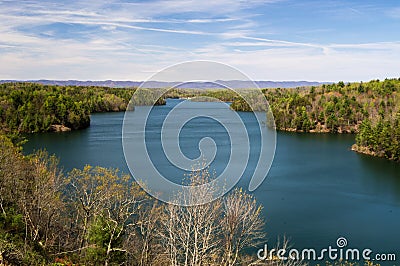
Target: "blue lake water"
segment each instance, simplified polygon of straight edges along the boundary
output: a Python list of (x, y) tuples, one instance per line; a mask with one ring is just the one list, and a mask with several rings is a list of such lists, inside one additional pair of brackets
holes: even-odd
[[(335, 246), (337, 237), (345, 237), (348, 242), (348, 247), (369, 248), (375, 253), (397, 253), (397, 262), (386, 265), (399, 265), (400, 255), (400, 164), (355, 153), (349, 150), (354, 141), (354, 135), (317, 134), (309, 134), (278, 132), (275, 158), (267, 178), (254, 193), (258, 201), (263, 205), (269, 246), (274, 245), (278, 237), (288, 237), (292, 246), (298, 248), (314, 248), (319, 249)], [(24, 147), (26, 154), (36, 149), (44, 148), (60, 157), (60, 165), (67, 171), (73, 168), (81, 168), (87, 164), (118, 168), (124, 172), (128, 172), (122, 149), (121, 135), (124, 113), (105, 113), (91, 115), (91, 125), (88, 129), (64, 133), (48, 133), (28, 135), (28, 142)], [(227, 162), (229, 141), (228, 136), (221, 125), (208, 118), (199, 118), (186, 124), (181, 133), (180, 142), (182, 151), (186, 156), (195, 158), (199, 155), (198, 144), (202, 137), (208, 136), (214, 139), (219, 153), (211, 166), (217, 173), (223, 170)], [(158, 106), (153, 109), (156, 118), (148, 122), (157, 129), (157, 115), (161, 117), (169, 112), (180, 100), (168, 100), (166, 106)], [(240, 113), (241, 118), (247, 122), (248, 130), (257, 136), (257, 128), (251, 113)], [(247, 188), (250, 174), (255, 163), (250, 156), (250, 164), (238, 185)], [(166, 159), (164, 170), (172, 176), (183, 176), (180, 172), (169, 165)], [(152, 149), (154, 155), (160, 154), (160, 146), (155, 145)], [(257, 141), (252, 146), (252, 151), (257, 150)], [(207, 107), (207, 103), (196, 103)]]

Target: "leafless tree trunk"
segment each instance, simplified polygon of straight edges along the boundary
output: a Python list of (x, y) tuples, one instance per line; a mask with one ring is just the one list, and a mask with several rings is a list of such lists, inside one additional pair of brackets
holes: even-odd
[[(178, 266), (182, 265), (186, 266), (215, 265), (234, 265), (238, 263), (242, 252), (245, 247), (254, 246), (258, 245), (264, 236), (263, 231), (264, 224), (261, 215), (261, 207), (258, 206), (254, 198), (240, 190), (234, 190), (231, 194), (206, 204), (185, 207), (180, 205), (168, 204), (165, 209), (167, 219), (163, 221), (163, 227), (164, 247), (169, 259), (169, 265)], [(194, 171), (190, 176), (190, 187), (185, 194), (177, 195), (177, 197), (182, 197), (186, 204), (198, 202), (198, 199), (204, 199), (211, 198), (216, 188), (209, 186), (205, 186), (201, 188), (196, 185), (205, 184), (210, 180), (210, 175), (207, 169)]]
[(238, 260), (239, 254), (243, 248), (252, 246), (255, 247), (260, 244), (265, 236), (264, 231), (264, 222), (261, 216), (261, 206), (258, 206), (254, 197), (244, 193), (241, 189), (236, 189), (225, 197), (223, 200), (223, 211), (224, 213), (222, 223), (222, 229), (224, 237), (225, 246), (224, 257), (224, 265), (235, 265)]
[[(217, 255), (221, 238), (219, 237), (220, 231), (219, 218), (221, 215), (221, 202), (217, 200), (211, 203), (186, 207), (178, 205), (170, 204), (166, 206), (165, 211), (167, 220), (163, 221), (164, 231), (165, 246), (169, 259), (170, 265), (209, 265)], [(211, 198), (215, 189), (210, 186), (206, 186), (201, 189), (196, 185), (205, 184), (211, 178), (208, 170), (203, 171), (193, 171), (190, 177), (190, 184), (189, 188), (186, 192), (175, 196), (182, 197), (184, 202), (189, 205), (196, 202), (200, 199), (204, 199)]]
[[(128, 229), (128, 236), (125, 241), (124, 246), (130, 255), (136, 258), (135, 263), (141, 266), (154, 265), (163, 261), (163, 259), (160, 255), (162, 248), (160, 244), (159, 230), (160, 228), (160, 222), (164, 217), (161, 208), (164, 206), (155, 201), (148, 199), (145, 203), (141, 205), (138, 211), (136, 224)], [(133, 260), (127, 263), (133, 264)]]

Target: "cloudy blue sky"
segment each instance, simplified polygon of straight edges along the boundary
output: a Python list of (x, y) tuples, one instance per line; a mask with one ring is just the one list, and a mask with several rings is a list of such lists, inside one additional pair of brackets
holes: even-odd
[(262, 80), (355, 81), (391, 77), (400, 77), (400, 1), (338, 0), (313, 1), (283, 0), (254, 0), (244, 1), (224, 0), (204, 1), (188, 0), (154, 1), (100, 0), (58, 0), (0, 0), (0, 79), (65, 79), (98, 80), (110, 79), (119, 80), (145, 80), (154, 73), (172, 64), (190, 60), (210, 60), (229, 64), (241, 70), (253, 79)]

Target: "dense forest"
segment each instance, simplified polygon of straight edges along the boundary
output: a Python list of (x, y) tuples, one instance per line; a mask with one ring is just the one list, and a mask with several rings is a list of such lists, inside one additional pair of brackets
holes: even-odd
[(274, 116), (277, 129), (290, 131), (311, 132), (357, 133), (355, 145), (352, 150), (393, 160), (399, 160), (400, 148), (399, 124), (400, 106), (400, 79), (387, 79), (383, 81), (375, 80), (365, 83), (352, 83), (344, 84), (343, 82), (304, 89), (293, 89), (285, 90), (279, 89), (265, 90), (265, 94), (270, 104)]
[(78, 87), (68, 86), (64, 87), (58, 86), (43, 85), (31, 83), (6, 83), (0, 85), (0, 124), (3, 131), (10, 132), (42, 132), (54, 130), (54, 125), (61, 125), (71, 129), (78, 129), (87, 127), (90, 123), (90, 113), (97, 112), (124, 111), (135, 90), (128, 89), (119, 89), (99, 87)]
[(377, 123), (373, 123), (368, 119), (364, 120), (359, 127), (359, 131), (356, 137), (356, 144), (352, 145), (352, 150), (379, 157), (383, 157), (392, 160), (396, 161), (400, 161), (400, 113), (397, 113), (397, 117), (389, 119), (380, 118)]
[[(331, 84), (326, 84), (319, 87), (288, 89), (264, 89), (263, 91), (268, 101), (273, 112), (277, 129), (281, 130), (303, 132), (312, 132), (355, 133), (359, 131), (359, 125), (366, 119), (370, 120), (372, 123), (376, 123), (380, 118), (388, 119), (392, 119), (399, 110), (400, 104), (400, 79), (387, 79), (383, 81), (375, 80), (365, 83), (350, 83), (346, 84), (342, 82)], [(231, 105), (232, 109), (240, 111), (247, 111), (249, 107), (241, 98), (237, 97)]]

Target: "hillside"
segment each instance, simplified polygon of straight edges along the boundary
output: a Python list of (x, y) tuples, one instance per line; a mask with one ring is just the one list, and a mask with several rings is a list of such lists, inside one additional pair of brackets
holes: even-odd
[(225, 86), (232, 88), (250, 88), (254, 87), (254, 83), (261, 88), (291, 88), (307, 86), (318, 86), (324, 84), (329, 84), (329, 82), (292, 81), (253, 81), (255, 82), (236, 80), (224, 81), (218, 80), (214, 82), (189, 82), (181, 84), (181, 82), (173, 82), (151, 81), (144, 82), (140, 81), (115, 81), (111, 80), (97, 81), (62, 80), (29, 80), (25, 81), (9, 80), (0, 80), (0, 84), (5, 83), (26, 82), (47, 85), (70, 86), (91, 86), (117, 88), (130, 88), (142, 86), (148, 88), (164, 88), (168, 87), (189, 88), (203, 89), (226, 88), (222, 86), (218, 86), (218, 84), (222, 84)]
[(134, 92), (134, 90), (99, 87), (87, 87), (43, 85), (32, 83), (5, 83), (0, 85), (0, 126), (3, 131), (21, 133), (42, 132), (54, 130), (61, 130), (80, 129), (90, 126), (90, 113), (97, 112), (122, 111), (126, 109), (128, 103)]
[[(383, 81), (375, 80), (364, 83), (347, 83), (325, 84), (318, 87), (290, 89), (268, 89), (263, 91), (268, 100), (274, 115), (276, 128), (279, 130), (299, 132), (328, 133), (357, 133), (356, 142), (352, 150), (363, 153), (398, 161), (400, 156), (400, 79), (387, 79)], [(239, 111), (249, 111), (248, 105), (240, 98), (236, 98), (231, 105), (232, 109)]]

